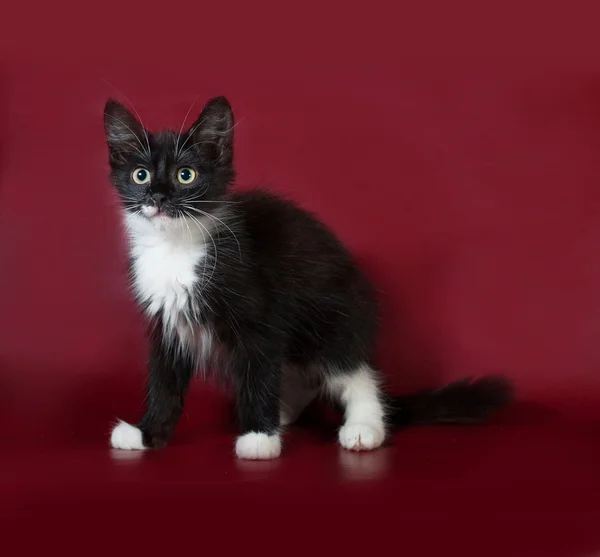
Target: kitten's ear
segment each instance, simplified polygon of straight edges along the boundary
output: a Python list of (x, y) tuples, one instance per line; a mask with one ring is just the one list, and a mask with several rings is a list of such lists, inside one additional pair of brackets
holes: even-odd
[(109, 149), (110, 159), (111, 163), (121, 163), (126, 161), (129, 156), (135, 152), (144, 152), (146, 149), (146, 141), (143, 127), (133, 115), (120, 103), (110, 98), (105, 105), (104, 116), (104, 123), (105, 133)]
[(226, 97), (219, 96), (212, 99), (206, 104), (197, 120), (190, 128), (193, 144), (203, 159), (213, 166), (225, 167), (233, 164), (233, 137), (234, 119), (232, 109)]

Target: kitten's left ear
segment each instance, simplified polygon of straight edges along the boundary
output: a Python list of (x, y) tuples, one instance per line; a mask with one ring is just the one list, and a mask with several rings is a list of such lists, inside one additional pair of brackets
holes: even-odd
[(190, 128), (193, 144), (198, 150), (201, 157), (211, 166), (224, 167), (231, 166), (233, 161), (233, 137), (234, 119), (232, 109), (226, 97), (219, 96), (212, 99), (207, 103), (196, 121)]
[(104, 116), (104, 121), (105, 133), (109, 149), (110, 159), (111, 163), (121, 163), (126, 161), (129, 156), (135, 152), (146, 153), (146, 138), (143, 126), (138, 121), (122, 104), (110, 98), (105, 105)]

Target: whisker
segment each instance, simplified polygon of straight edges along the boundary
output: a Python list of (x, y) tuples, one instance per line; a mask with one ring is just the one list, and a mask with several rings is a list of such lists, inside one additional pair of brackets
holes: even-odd
[[(189, 237), (190, 245), (193, 244), (193, 237), (192, 232), (187, 222), (187, 218), (185, 214), (182, 210), (176, 210), (177, 214), (183, 221), (188, 231)], [(193, 319), (197, 319), (196, 309), (194, 304), (191, 305), (192, 317)], [(203, 267), (202, 272), (203, 278), (206, 274), (206, 258), (203, 258)], [(188, 325), (193, 329), (193, 325), (189, 321), (186, 315), (186, 321), (188, 321)]]
[(205, 195), (207, 187), (201, 191), (193, 194), (185, 196), (180, 200), (183, 202), (192, 202), (211, 203), (234, 204), (240, 203), (239, 201), (217, 200), (201, 200), (201, 196)]
[(204, 140), (204, 141), (197, 142), (189, 146), (186, 150), (181, 153), (180, 157), (182, 157), (186, 154), (194, 147), (198, 145), (209, 144), (210, 144), (214, 145), (218, 147), (220, 145), (216, 142), (208, 140)]
[(182, 198), (182, 202), (187, 200), (192, 201), (198, 199), (200, 199), (206, 193), (207, 189), (208, 188), (205, 188), (200, 191), (190, 194), (186, 195)]
[(116, 120), (129, 130), (136, 139), (140, 145), (144, 152), (143, 152), (136, 148), (136, 150), (143, 158), (147, 158), (151, 159), (151, 155), (150, 153), (143, 144), (137, 134), (124, 122), (120, 119), (115, 116), (110, 114), (105, 115), (108, 116)]
[[(240, 119), (229, 128), (221, 132), (214, 130), (211, 132), (215, 135), (219, 135), (223, 137), (227, 136), (231, 132), (244, 120)], [(206, 118), (205, 118), (188, 131), (188, 136), (185, 141), (181, 148), (182, 150), (185, 146), (185, 145), (196, 129), (206, 121)], [(182, 153), (181, 156), (185, 155), (190, 149), (197, 145), (206, 144), (211, 144), (219, 146), (219, 144), (212, 141), (207, 140), (195, 143)], [(222, 118), (225, 119), (226, 115)]]
[(193, 107), (196, 103), (199, 97), (199, 95), (198, 94), (190, 106), (184, 118), (178, 133), (176, 142), (175, 151), (175, 159), (178, 159), (179, 155), (178, 154), (178, 147), (181, 134), (185, 125), (185, 123)]
[[(177, 210), (178, 214), (183, 216), (183, 220), (188, 230), (190, 239), (190, 244), (194, 243), (193, 242), (193, 236), (186, 219), (187, 215), (181, 210)], [(203, 268), (202, 273), (204, 277), (206, 274), (206, 268), (207, 264), (206, 262), (206, 258), (203, 258)], [(203, 241), (205, 241), (205, 238), (203, 234)]]
[(115, 86), (103, 78), (100, 78), (103, 82), (113, 89), (122, 96), (131, 107), (137, 117), (139, 121), (142, 126), (143, 131), (146, 141), (148, 149), (149, 158), (151, 158), (151, 149), (148, 134), (145, 126), (138, 112), (133, 104), (126, 95)]
[(186, 205), (186, 208), (191, 210), (196, 211), (209, 218), (209, 219), (213, 219), (222, 224), (231, 233), (235, 240), (237, 244), (240, 258), (240, 262), (242, 262), (241, 246), (239, 241), (236, 235), (230, 227), (221, 219), (211, 214), (196, 208)]
[[(193, 134), (197, 128), (203, 124), (207, 119), (208, 118), (203, 118), (199, 123), (194, 126), (187, 132), (187, 136), (181, 148), (182, 150), (185, 146), (185, 145), (189, 139)], [(184, 152), (187, 153), (187, 151)]]
[(205, 287), (208, 287), (215, 272), (218, 259), (217, 251), (217, 247), (215, 242), (209, 230), (196, 218), (192, 215), (186, 211), (183, 211), (198, 227), (202, 235), (205, 243), (206, 242), (206, 238), (203, 231), (205, 231), (210, 239), (213, 245), (214, 251), (214, 261), (212, 269), (211, 274), (206, 280)]

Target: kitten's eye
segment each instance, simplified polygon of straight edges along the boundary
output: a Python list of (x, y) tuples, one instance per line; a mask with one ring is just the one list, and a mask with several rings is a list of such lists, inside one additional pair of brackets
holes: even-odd
[(196, 176), (196, 172), (191, 168), (187, 167), (184, 167), (178, 170), (177, 175), (178, 181), (182, 184), (190, 184), (194, 180)]
[(144, 168), (136, 168), (132, 174), (132, 178), (135, 183), (142, 185), (148, 183), (150, 180), (150, 174), (148, 170)]

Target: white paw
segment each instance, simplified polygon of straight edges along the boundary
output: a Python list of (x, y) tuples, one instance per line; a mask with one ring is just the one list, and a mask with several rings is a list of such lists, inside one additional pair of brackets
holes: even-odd
[(339, 432), (339, 441), (342, 447), (349, 450), (358, 451), (366, 451), (375, 449), (382, 445), (385, 438), (385, 430), (382, 424), (373, 425), (364, 423), (350, 423), (343, 426)]
[(262, 460), (274, 459), (279, 457), (281, 453), (281, 441), (279, 435), (268, 435), (264, 433), (258, 433), (250, 432), (238, 438), (235, 446), (236, 456), (241, 459)]
[(142, 433), (140, 429), (123, 421), (120, 421), (112, 430), (110, 442), (111, 446), (116, 449), (137, 450), (143, 450), (147, 447), (143, 446)]

